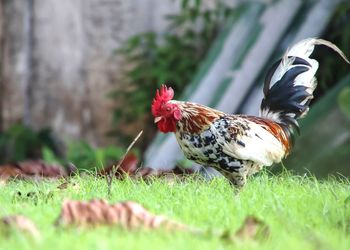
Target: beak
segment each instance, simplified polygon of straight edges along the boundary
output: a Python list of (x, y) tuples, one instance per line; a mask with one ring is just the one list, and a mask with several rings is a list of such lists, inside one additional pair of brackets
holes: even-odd
[(161, 116), (159, 117), (155, 117), (154, 122), (154, 123), (158, 123), (162, 118)]

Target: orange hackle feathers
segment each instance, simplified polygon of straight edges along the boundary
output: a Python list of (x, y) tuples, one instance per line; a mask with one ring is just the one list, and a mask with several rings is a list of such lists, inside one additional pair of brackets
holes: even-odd
[(192, 134), (196, 134), (207, 128), (214, 120), (219, 118), (220, 116), (224, 114), (224, 113), (217, 110), (212, 109), (208, 107), (193, 103), (187, 102), (183, 102), (185, 103), (179, 103), (179, 106), (182, 112), (183, 118), (181, 125), (183, 130)]

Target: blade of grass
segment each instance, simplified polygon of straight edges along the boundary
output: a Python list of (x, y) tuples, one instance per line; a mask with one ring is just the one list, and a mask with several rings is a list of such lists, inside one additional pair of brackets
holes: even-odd
[(118, 170), (125, 159), (126, 156), (137, 141), (139, 139), (143, 132), (143, 130), (142, 129), (130, 144), (125, 152), (123, 156), (117, 165), (118, 166), (115, 166), (113, 165), (111, 173), (106, 175), (107, 187), (108, 188), (107, 193), (109, 197), (111, 194), (112, 182), (113, 178)]

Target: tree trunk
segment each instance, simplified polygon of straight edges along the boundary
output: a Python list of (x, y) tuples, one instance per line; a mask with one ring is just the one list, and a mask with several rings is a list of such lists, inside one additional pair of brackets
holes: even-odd
[(3, 95), (4, 77), (3, 73), (4, 63), (4, 55), (5, 37), (5, 33), (4, 31), (5, 27), (4, 8), (3, 4), (4, 0), (0, 0), (0, 134), (3, 130)]
[(170, 12), (177, 11), (178, 4), (171, 0), (132, 0), (128, 1), (118, 0), (109, 1), (101, 0), (79, 0), (75, 1), (67, 0), (47, 0), (43, 1), (27, 0), (3, 1), (4, 8), (2, 20), (6, 20), (5, 43), (2, 55), (2, 75), (3, 89), (1, 97), (4, 123), (5, 128), (15, 122), (23, 121), (34, 128), (50, 127), (64, 138), (83, 138), (96, 145), (102, 145), (112, 141), (106, 137), (107, 132), (111, 130), (111, 121), (114, 102), (106, 97), (108, 93), (120, 85), (119, 74), (122, 64), (120, 58), (114, 51), (119, 48), (123, 41), (133, 34), (154, 29), (161, 31), (165, 27), (158, 17)]

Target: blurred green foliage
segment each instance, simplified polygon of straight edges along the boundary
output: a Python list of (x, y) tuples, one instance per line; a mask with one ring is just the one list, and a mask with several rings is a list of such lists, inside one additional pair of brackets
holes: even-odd
[(67, 150), (67, 160), (75, 164), (80, 168), (90, 169), (99, 168), (105, 167), (106, 165), (111, 164), (119, 160), (122, 156), (122, 155), (126, 150), (118, 147), (111, 146), (95, 148), (85, 142), (81, 141), (69, 144)]
[(171, 84), (175, 91), (175, 96), (178, 96), (184, 88), (191, 80), (197, 69), (223, 25), (225, 21), (233, 10), (233, 8), (228, 6), (221, 0), (214, 0), (211, 8), (205, 7), (201, 0), (181, 0), (181, 13), (173, 15), (168, 15), (169, 29), (163, 34), (157, 34), (154, 32), (150, 32), (138, 34), (128, 39), (118, 52), (123, 55), (127, 62), (125, 73), (125, 80), (128, 84), (126, 88), (116, 90), (110, 95), (123, 105), (114, 110), (114, 122), (116, 126), (122, 122), (127, 123), (138, 119), (146, 114), (149, 116), (151, 103), (157, 88), (164, 83)]
[(338, 97), (338, 104), (340, 109), (342, 113), (350, 119), (350, 87), (345, 87), (340, 93)]
[(78, 169), (83, 170), (93, 170), (102, 168), (119, 161), (125, 151), (125, 149), (119, 147), (113, 146), (95, 148), (86, 142), (82, 141), (75, 142), (69, 143), (66, 150), (65, 157), (58, 157), (50, 148), (44, 147), (42, 152), (42, 156), (45, 161), (51, 163), (58, 163), (62, 164), (73, 163)]
[(102, 148), (95, 148), (83, 141), (67, 143), (68, 144), (65, 150), (64, 146), (59, 144), (52, 134), (51, 130), (47, 128), (36, 131), (21, 124), (14, 124), (5, 131), (0, 134), (0, 164), (15, 162), (31, 159), (42, 159), (49, 163), (56, 163), (63, 164), (72, 163), (79, 169), (86, 169), (91, 170), (96, 168), (100, 168), (113, 163), (119, 160), (126, 149), (114, 146), (110, 146)]
[[(316, 97), (321, 96), (330, 88), (332, 87), (349, 72), (349, 65), (343, 62), (343, 60), (338, 56), (330, 56), (330, 50), (326, 48), (321, 47), (317, 51), (316, 58), (319, 62), (320, 67), (317, 75), (319, 86), (316, 90)], [(350, 38), (350, 2), (345, 2), (339, 4), (333, 14), (328, 25), (323, 33), (322, 38), (330, 41), (337, 45), (349, 58), (350, 56), (349, 52)]]
[(5, 163), (19, 161), (27, 159), (37, 159), (41, 157), (41, 152), (44, 147), (48, 148), (52, 151), (57, 155), (59, 155), (55, 142), (50, 129), (44, 129), (37, 131), (20, 124), (14, 124), (5, 131), (0, 134), (0, 163)]

